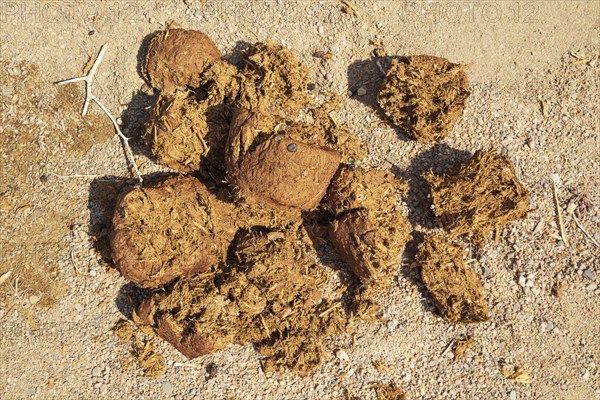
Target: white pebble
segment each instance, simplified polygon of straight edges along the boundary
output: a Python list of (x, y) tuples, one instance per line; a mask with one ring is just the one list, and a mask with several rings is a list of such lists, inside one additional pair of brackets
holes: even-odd
[(161, 386), (161, 389), (163, 393), (167, 396), (169, 396), (171, 395), (173, 390), (172, 385), (168, 382), (163, 382)]
[(527, 281), (526, 280), (525, 276), (523, 276), (521, 275), (518, 279), (518, 283), (521, 287), (525, 287)]
[(588, 381), (590, 377), (590, 373), (589, 370), (586, 370), (582, 377), (583, 380)]
[(598, 287), (596, 283), (591, 283), (586, 286), (586, 291), (591, 292), (593, 292)]
[(534, 286), (534, 282), (530, 280), (527, 280), (526, 282), (526, 286), (531, 288), (532, 287)]
[(517, 400), (517, 395), (515, 391), (513, 389), (509, 394), (509, 399), (512, 400)]
[(357, 95), (361, 97), (365, 95), (366, 95), (367, 91), (364, 87), (360, 87), (357, 91)]
[(338, 349), (340, 350), (337, 350), (336, 355), (337, 358), (342, 361), (347, 362), (349, 361), (349, 357), (346, 351), (342, 349)]

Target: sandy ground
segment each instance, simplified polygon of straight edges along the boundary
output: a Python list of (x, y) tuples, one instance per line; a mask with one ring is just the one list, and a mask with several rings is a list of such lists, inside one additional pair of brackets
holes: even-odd
[[(412, 399), (600, 399), (600, 249), (577, 227), (574, 216), (591, 236), (600, 241), (599, 179), (600, 161), (600, 1), (453, 1), (447, 2), (355, 1), (356, 17), (343, 13), (339, 1), (107, 1), (31, 1), (0, 1), (0, 215), (0, 397), (4, 399), (148, 398), (247, 399), (375, 399), (374, 384), (394, 382)], [(97, 107), (85, 121), (78, 116), (83, 97), (82, 87), (57, 87), (52, 82), (79, 75), (103, 43), (109, 47), (96, 79), (95, 93), (119, 119), (126, 134), (136, 137), (155, 96), (139, 75), (140, 50), (147, 36), (171, 23), (208, 32), (223, 53), (234, 56), (244, 43), (269, 39), (295, 49), (313, 72), (317, 91), (334, 90), (341, 94), (345, 105), (339, 116), (369, 145), (367, 164), (389, 168), (412, 183), (405, 207), (415, 232), (394, 286), (381, 296), (383, 310), (380, 323), (362, 325), (328, 342), (329, 356), (318, 370), (304, 379), (292, 374), (263, 374), (252, 346), (231, 346), (215, 354), (189, 361), (158, 339), (156, 351), (167, 359), (166, 374), (157, 380), (145, 378), (137, 366), (128, 367), (130, 347), (119, 342), (111, 329), (118, 320), (131, 317), (125, 294), (131, 289), (110, 265), (105, 245), (111, 204), (129, 175), (121, 145)], [(438, 318), (418, 276), (410, 269), (412, 248), (434, 226), (422, 172), (440, 171), (477, 150), (492, 145), (509, 155), (532, 198), (529, 218), (512, 225), (470, 265), (482, 274), (492, 321), (477, 325), (453, 325)], [(392, 128), (373, 107), (382, 75), (370, 56), (375, 43), (380, 43), (388, 55), (430, 54), (467, 64), (472, 93), (464, 116), (447, 139), (437, 144), (419, 144)], [(561, 177), (557, 190), (570, 244), (559, 239), (550, 173)], [(468, 335), (477, 343), (461, 360), (453, 362), (452, 342)], [(530, 369), (532, 383), (517, 383), (502, 376), (503, 368)], [(141, 144), (134, 147), (143, 173), (158, 171)], [(317, 49), (334, 53), (327, 63), (311, 56)], [(356, 95), (361, 86), (367, 94)]]

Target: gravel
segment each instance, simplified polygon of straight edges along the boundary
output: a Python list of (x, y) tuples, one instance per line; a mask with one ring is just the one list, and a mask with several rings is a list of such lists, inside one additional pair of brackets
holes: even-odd
[[(535, 7), (517, 10), (505, 1), (468, 8), (454, 20), (456, 10), (436, 1), (433, 9), (423, 2), (414, 2), (419, 9), (407, 9), (405, 2), (352, 0), (359, 17), (343, 14), (337, 1), (232, 2), (188, 0), (169, 2), (91, 2), (75, 2), (45, 21), (43, 4), (36, 17), (17, 8), (3, 14), (0, 31), (1, 81), (21, 64), (37, 66), (42, 78), (37, 80), (25, 70), (18, 78), (30, 86), (21, 92), (0, 84), (12, 97), (0, 103), (1, 139), (11, 135), (11, 123), (19, 133), (0, 159), (0, 196), (11, 192), (10, 210), (1, 209), (0, 246), (3, 250), (0, 277), (8, 268), (20, 268), (0, 288), (0, 399), (36, 398), (139, 398), (158, 399), (174, 396), (208, 399), (303, 399), (337, 400), (349, 397), (376, 400), (373, 384), (396, 382), (411, 399), (513, 399), (560, 398), (600, 398), (600, 369), (593, 363), (600, 359), (600, 309), (596, 279), (599, 250), (580, 232), (567, 212), (562, 215), (571, 245), (560, 244), (552, 186), (548, 176), (553, 172), (561, 177), (556, 191), (562, 208), (574, 201), (578, 220), (593, 237), (600, 237), (600, 213), (597, 206), (600, 92), (597, 67), (578, 61), (570, 52), (594, 58), (598, 51), (598, 2), (535, 2)], [(129, 173), (118, 138), (95, 142), (85, 153), (74, 153), (62, 127), (71, 120), (78, 121), (82, 98), (42, 114), (38, 105), (60, 94), (52, 82), (80, 75), (88, 57), (108, 42), (108, 51), (95, 79), (96, 94), (116, 115), (121, 105), (128, 110), (120, 116), (133, 137), (138, 137), (146, 107), (152, 107), (154, 91), (136, 93), (145, 84), (139, 75), (139, 50), (146, 35), (163, 28), (166, 21), (207, 31), (226, 55), (249, 43), (268, 39), (294, 48), (314, 73), (315, 94), (331, 90), (340, 94), (343, 109), (335, 116), (364, 141), (369, 153), (365, 166), (390, 166), (395, 174), (410, 181), (406, 212), (416, 233), (397, 277), (378, 299), (386, 316), (372, 323), (362, 323), (329, 340), (323, 363), (311, 376), (262, 373), (258, 354), (251, 345), (235, 346), (189, 361), (165, 342), (136, 333), (141, 338), (152, 341), (169, 366), (160, 381), (149, 380), (131, 358), (131, 343), (120, 343), (111, 329), (121, 318), (132, 318), (126, 297), (132, 290), (98, 252), (92, 233), (107, 229), (111, 209), (92, 189), (96, 184), (120, 182)], [(478, 252), (468, 252), (486, 265), (485, 292), (492, 320), (477, 325), (454, 325), (440, 319), (415, 270), (409, 268), (420, 237), (436, 227), (422, 174), (432, 170), (442, 171), (479, 148), (504, 147), (530, 194), (530, 216), (497, 233), (497, 238)], [(380, 41), (387, 55), (434, 54), (467, 64), (472, 93), (467, 109), (449, 137), (437, 144), (418, 144), (387, 123), (374, 106), (381, 75), (373, 61), (371, 40)], [(471, 335), (477, 343), (468, 356), (456, 361), (440, 356), (451, 342)], [(504, 378), (499, 367), (501, 359), (507, 366), (532, 370), (532, 384), (517, 384)], [(10, 158), (29, 128), (35, 132), (22, 170)], [(137, 161), (144, 174), (165, 172), (148, 158), (141, 143), (133, 143)], [(51, 295), (28, 284), (26, 277), (40, 275), (41, 289), (51, 284), (63, 290), (52, 307), (45, 306)], [(96, 136), (96, 127), (91, 118), (79, 130), (77, 140)], [(311, 56), (316, 50), (333, 52), (329, 62)], [(562, 298), (551, 295), (557, 282), (566, 286)], [(218, 372), (207, 380), (207, 365), (218, 365)], [(34, 109), (20, 108), (18, 101), (31, 100)], [(343, 349), (350, 360), (343, 363), (335, 349)], [(50, 374), (57, 380), (53, 388), (47, 384)], [(325, 264), (340, 267), (336, 258)]]

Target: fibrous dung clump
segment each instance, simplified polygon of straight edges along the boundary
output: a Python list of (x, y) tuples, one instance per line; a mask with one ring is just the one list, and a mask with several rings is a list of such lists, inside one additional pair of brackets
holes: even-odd
[(440, 315), (449, 321), (467, 323), (488, 321), (489, 317), (488, 307), (484, 297), (483, 287), (478, 275), (466, 265), (463, 257), (465, 252), (459, 244), (444, 236), (434, 234), (426, 237), (424, 242), (420, 245), (417, 259), (421, 267), (421, 276), (429, 292)]
[(197, 87), (200, 81), (200, 73), (210, 64), (220, 59), (221, 55), (211, 38), (199, 31), (180, 29), (167, 29), (156, 34), (150, 41), (144, 65), (144, 73), (152, 86), (166, 92), (170, 92), (178, 88), (184, 88), (188, 86)]
[(185, 92), (176, 92), (171, 94), (161, 94), (154, 108), (152, 117), (146, 127), (145, 138), (158, 162), (172, 169), (185, 173), (191, 173), (199, 171), (204, 162), (206, 169), (217, 168), (218, 159), (223, 157), (224, 146), (227, 136), (229, 127), (224, 107), (210, 106), (204, 102), (197, 101), (192, 94)]
[(264, 356), (263, 367), (266, 371), (277, 370), (286, 366), (304, 376), (318, 366), (324, 351), (324, 338), (343, 329), (347, 323), (339, 304), (325, 297), (324, 289), (327, 278), (325, 270), (309, 258), (298, 234), (293, 231), (247, 231), (239, 235), (234, 248), (234, 262), (225, 273), (210, 272), (181, 280), (166, 290), (153, 294), (138, 304), (134, 316), (137, 324), (146, 332), (155, 333), (172, 344), (186, 356), (192, 358), (218, 350), (231, 343), (254, 343), (258, 351)]
[(308, 92), (308, 69), (300, 63), (295, 53), (289, 49), (271, 42), (251, 44), (243, 54), (244, 64), (241, 69), (241, 73), (246, 79), (245, 84), (241, 85), (236, 101), (236, 106), (256, 112), (287, 118), (295, 118), (300, 111), (312, 102)]
[(395, 59), (387, 73), (379, 93), (378, 101), (385, 113), (395, 125), (405, 130), (409, 135), (422, 142), (436, 141), (445, 138), (452, 130), (458, 119), (462, 116), (469, 95), (468, 80), (463, 65), (452, 63), (443, 58), (424, 55)]
[(230, 134), (226, 149), (227, 177), (237, 196), (250, 203), (258, 203), (277, 208), (293, 207), (303, 210), (313, 210), (322, 199), (341, 159), (340, 154), (326, 146), (319, 137), (313, 137), (304, 129), (296, 130), (293, 125), (288, 131), (277, 130), (273, 123), (266, 123), (261, 115), (240, 109), (235, 113), (232, 121)]
[(111, 245), (114, 262), (122, 275), (142, 287), (156, 288), (178, 277), (189, 276), (205, 271), (224, 260), (229, 245), (237, 230), (232, 205), (218, 200), (198, 179), (191, 177), (171, 177), (153, 185), (145, 187), (137, 187), (121, 196), (117, 203), (112, 223)]
[(490, 149), (477, 151), (473, 157), (456, 165), (442, 175), (429, 174), (425, 177), (429, 184), (435, 212), (440, 219), (445, 229), (453, 236), (466, 235), (474, 239), (476, 243), (483, 244), (491, 231), (501, 228), (518, 219), (525, 218), (528, 207), (528, 195), (526, 189), (517, 179), (513, 165), (509, 158)]
[(387, 286), (398, 267), (399, 259), (410, 236), (410, 225), (398, 205), (398, 196), (407, 189), (407, 184), (394, 178), (389, 172), (345, 167), (335, 175), (324, 202), (324, 207), (336, 215), (330, 231), (330, 238), (343, 261), (347, 263), (358, 278), (364, 283), (379, 286)]

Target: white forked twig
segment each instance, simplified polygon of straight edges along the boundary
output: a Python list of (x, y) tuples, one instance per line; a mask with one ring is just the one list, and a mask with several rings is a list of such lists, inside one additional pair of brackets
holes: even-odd
[(99, 99), (92, 94), (92, 80), (103, 58), (107, 48), (106, 44), (102, 46), (96, 59), (88, 74), (85, 76), (73, 78), (57, 82), (58, 85), (73, 83), (81, 81), (85, 81), (86, 85), (86, 96), (81, 114), (83, 116), (85, 116), (89, 107), (90, 102), (93, 101), (98, 105), (111, 121), (126, 150), (127, 157), (131, 163), (141, 185), (143, 183), (143, 179), (137, 166), (133, 153), (129, 144), (129, 138), (124, 135), (114, 117), (110, 113), (106, 107), (101, 103)]
[(118, 124), (114, 118), (109, 112), (106, 108), (99, 100), (99, 99), (92, 95), (92, 99), (104, 112), (108, 116), (112, 123), (118, 135), (123, 142), (133, 167), (140, 182), (140, 184), (143, 183), (143, 179), (137, 166), (131, 148), (128, 143), (130, 138), (126, 137), (121, 131)]
[(81, 114), (82, 116), (86, 116), (89, 105), (92, 99), (92, 82), (95, 74), (103, 58), (107, 48), (107, 45), (103, 45), (100, 50), (98, 55), (93, 65), (86, 76), (78, 77), (65, 80), (56, 83), (60, 85), (82, 81), (85, 81), (86, 85), (86, 96)]

